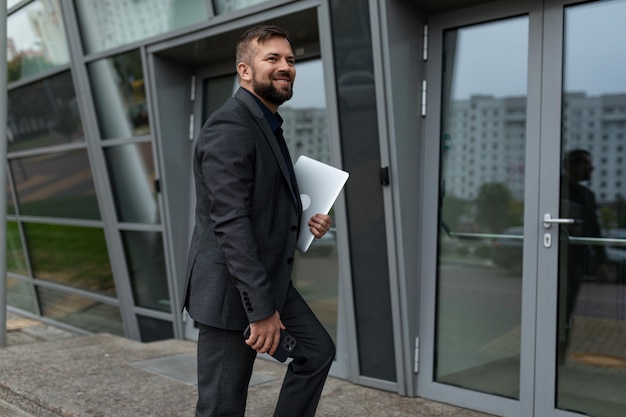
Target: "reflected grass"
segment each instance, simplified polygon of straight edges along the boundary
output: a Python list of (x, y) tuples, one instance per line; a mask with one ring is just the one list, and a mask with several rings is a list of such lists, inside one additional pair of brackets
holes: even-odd
[(25, 233), (35, 277), (49, 280), (72, 287), (112, 296), (116, 294), (103, 230), (99, 228), (30, 223), (24, 225)]

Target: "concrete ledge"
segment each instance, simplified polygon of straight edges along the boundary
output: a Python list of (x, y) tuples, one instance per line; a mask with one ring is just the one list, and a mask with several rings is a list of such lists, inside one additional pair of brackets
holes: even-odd
[[(99, 334), (9, 347), (0, 350), (0, 412), (14, 413), (8, 415), (14, 417), (189, 417), (194, 416), (197, 391), (195, 384), (195, 365), (196, 343), (190, 341), (170, 340), (151, 343), (142, 343), (106, 334)], [(421, 417), (485, 417), (485, 414), (418, 398), (403, 397), (393, 393), (361, 386), (339, 379), (330, 377), (326, 383), (317, 414), (318, 417), (383, 417), (402, 416)], [(246, 417), (267, 417), (272, 415), (286, 369), (285, 365), (259, 358), (256, 362), (249, 392)]]

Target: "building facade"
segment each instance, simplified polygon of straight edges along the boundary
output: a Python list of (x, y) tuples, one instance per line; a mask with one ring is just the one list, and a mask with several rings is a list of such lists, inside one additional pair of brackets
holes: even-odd
[(195, 339), (198, 331), (181, 307), (187, 249), (193, 226), (194, 200), (191, 158), (194, 142), (203, 122), (237, 87), (233, 49), (241, 32), (253, 24), (271, 22), (286, 28), (292, 39), (298, 70), (293, 99), (281, 106), (285, 134), (293, 160), (304, 154), (350, 172), (349, 182), (332, 210), (335, 228), (296, 259), (293, 280), (338, 345), (332, 376), (408, 396), (420, 396), (501, 416), (528, 417), (622, 416), (626, 414), (626, 212), (626, 43), (626, 0), (444, 0), (9, 0), (7, 6), (7, 127), (0, 132), (7, 144), (6, 224), (7, 308), (81, 333), (105, 332), (145, 342), (173, 338)]

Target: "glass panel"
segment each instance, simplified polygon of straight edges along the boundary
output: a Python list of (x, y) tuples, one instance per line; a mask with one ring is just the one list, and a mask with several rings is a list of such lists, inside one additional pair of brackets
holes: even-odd
[[(321, 59), (296, 64), (297, 76), (294, 97), (280, 107), (279, 112), (284, 119), (283, 128), (285, 139), (294, 163), (301, 154), (331, 164), (330, 156), (326, 99), (323, 87), (325, 82)], [(339, 275), (338, 255), (335, 226), (321, 239), (316, 239), (307, 252), (302, 253), (297, 250), (294, 265), (293, 280), (294, 284), (336, 343), (337, 339), (338, 299)], [(317, 86), (312, 89), (307, 86)]]
[(10, 183), (7, 180), (6, 189), (7, 213), (9, 215), (15, 215), (16, 213), (15, 205), (13, 199), (13, 195), (12, 195)]
[(17, 151), (39, 147), (63, 144), (83, 141), (83, 130), (71, 76), (69, 72), (64, 72), (55, 76), (9, 91), (8, 96), (8, 109), (7, 120), (8, 152)]
[(69, 54), (63, 24), (59, 0), (48, 0), (44, 1), (36, 1), (22, 8), (8, 17), (7, 22), (7, 60), (8, 82), (12, 82), (69, 63)]
[(124, 337), (124, 331), (119, 308), (114, 306), (109, 305), (78, 295), (41, 287), (36, 288), (39, 298), (43, 316), (90, 332), (97, 333), (103, 332)]
[(9, 277), (7, 278), (7, 305), (26, 311), (37, 314), (36, 307), (36, 302), (32, 285), (26, 282)]
[(162, 237), (160, 232), (148, 232), (122, 231), (122, 237), (135, 303), (138, 306), (169, 312), (171, 311), (167, 281)]
[(44, 224), (27, 223), (23, 224), (34, 276), (38, 278), (48, 280), (79, 289), (96, 292), (104, 295), (115, 296), (115, 289), (108, 254), (102, 229), (95, 228)]
[(139, 143), (105, 148), (104, 151), (119, 222), (135, 222), (156, 224), (160, 223), (160, 218), (155, 187), (155, 173), (151, 143)]
[(141, 1), (111, 0), (107, 1), (97, 0), (76, 0), (76, 5), (79, 23), (85, 50), (88, 54), (98, 52), (144, 39), (209, 19), (206, 5), (206, 0), (159, 0)]
[(437, 381), (506, 397), (519, 398), (520, 348), (525, 142), (528, 38), (528, 17), (520, 17), (445, 32), (444, 44), (441, 158), (440, 217), (437, 294), (436, 354), (435, 377)]
[(27, 267), (21, 239), (19, 232), (18, 223), (9, 220), (6, 224), (6, 236), (7, 240), (6, 253), (6, 269), (7, 271), (24, 275), (28, 275), (28, 271)]
[[(375, 91), (371, 83), (364, 83), (357, 88), (351, 83), (340, 82), (355, 73), (368, 73), (373, 78), (373, 62), (369, 8), (368, 1), (330, 1), (332, 25), (331, 31), (333, 39), (335, 71), (337, 75), (337, 93), (339, 101), (340, 132), (343, 163), (343, 168), (351, 174), (344, 190), (347, 208), (352, 279), (360, 375), (387, 381), (396, 381), (396, 363), (389, 277), (389, 266), (383, 193), (379, 178), (381, 164), (380, 145)], [(300, 87), (303, 92), (315, 88), (320, 89), (319, 85), (308, 85), (296, 82), (296, 92)], [(360, 105), (354, 107), (349, 99), (354, 96), (356, 90), (360, 96)]]
[(26, 215), (69, 218), (94, 219), (100, 218), (88, 157), (85, 149), (67, 152), (14, 159), (9, 161), (16, 187), (18, 202), (21, 214)]
[(172, 322), (145, 316), (137, 315), (137, 319), (141, 335), (141, 341), (145, 343), (174, 338)]
[(95, 62), (88, 66), (101, 137), (102, 139), (119, 138), (128, 138), (135, 136), (148, 135), (150, 130), (145, 92), (144, 79), (141, 57), (139, 49), (131, 52)]
[(230, 12), (248, 7), (252, 5), (262, 3), (269, 0), (214, 0), (214, 7), (217, 15)]
[(22, 0), (7, 0), (7, 9), (9, 9), (19, 3)]
[(626, 298), (626, 184), (624, 180), (626, 137), (626, 45), (623, 41), (626, 35), (623, 18), (626, 14), (626, 0), (596, 2), (565, 8), (562, 141), (563, 171), (561, 183), (561, 217), (575, 219), (575, 223), (561, 228), (560, 248), (557, 391), (556, 407), (599, 417), (626, 416), (626, 398), (623, 393), (626, 382), (626, 316), (624, 307)]

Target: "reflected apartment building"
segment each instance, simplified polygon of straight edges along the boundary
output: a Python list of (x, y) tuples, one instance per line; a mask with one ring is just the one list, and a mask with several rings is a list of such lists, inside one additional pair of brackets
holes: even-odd
[[(0, 133), (7, 144), (6, 175), (7, 309), (84, 334), (104, 332), (144, 342), (173, 338), (197, 340), (197, 327), (181, 308), (187, 250), (193, 226), (195, 202), (191, 164), (194, 142), (206, 118), (237, 89), (233, 48), (244, 29), (256, 23), (277, 23), (291, 34), (298, 74), (293, 98), (279, 109), (292, 160), (303, 154), (349, 171), (350, 178), (332, 210), (334, 229), (295, 259), (293, 281), (335, 341), (338, 351), (330, 374), (360, 384), (413, 397), (420, 396), (500, 416), (527, 417), (625, 416), (626, 312), (626, 97), (625, 0), (445, 0), (7, 0), (7, 126)], [(577, 148), (588, 151), (593, 170), (564, 187), (564, 157)]]

